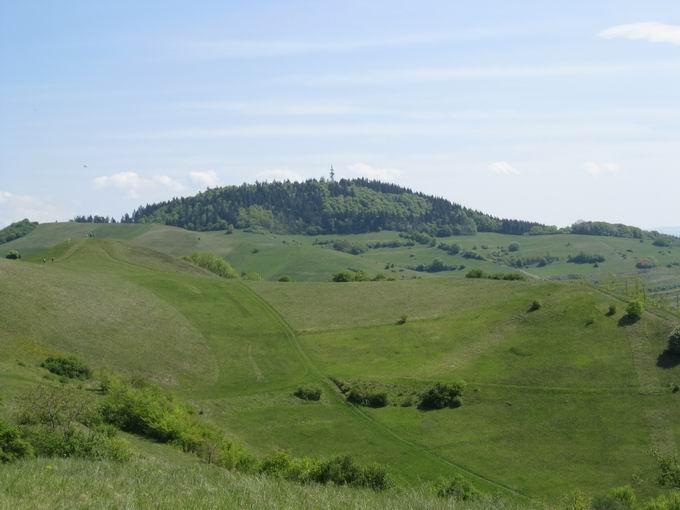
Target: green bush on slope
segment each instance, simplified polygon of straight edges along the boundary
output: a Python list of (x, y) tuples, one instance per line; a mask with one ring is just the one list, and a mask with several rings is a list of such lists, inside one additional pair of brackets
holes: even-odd
[(238, 278), (239, 274), (227, 261), (215, 254), (208, 252), (196, 252), (191, 255), (183, 257), (183, 259), (224, 278), (233, 279)]

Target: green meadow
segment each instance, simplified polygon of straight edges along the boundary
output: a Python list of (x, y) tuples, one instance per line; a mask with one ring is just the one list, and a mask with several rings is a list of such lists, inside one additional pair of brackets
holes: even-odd
[[(0, 259), (0, 416), (12, 417), (14, 398), (39, 383), (59, 384), (40, 364), (47, 356), (75, 355), (99, 373), (112, 372), (148, 378), (194, 406), (203, 418), (259, 456), (281, 448), (299, 456), (326, 457), (347, 453), (362, 463), (378, 462), (388, 467), (402, 496), (398, 504), (393, 495), (366, 495), (363, 507), (445, 508), (423, 492), (435, 480), (457, 474), (470, 480), (479, 490), (525, 505), (554, 502), (576, 489), (595, 496), (617, 486), (630, 485), (644, 498), (659, 494), (652, 450), (674, 453), (680, 437), (680, 396), (670, 388), (680, 381), (678, 361), (663, 355), (667, 337), (676, 320), (652, 307), (635, 325), (621, 325), (626, 303), (593, 282), (606, 276), (680, 279), (680, 269), (666, 264), (680, 257), (677, 247), (660, 249), (638, 240), (575, 235), (523, 236), (484, 234), (442, 240), (482, 254), (487, 261), (468, 259), (428, 246), (370, 249), (355, 256), (318, 243), (341, 236), (291, 236), (237, 232), (197, 232), (157, 225), (95, 225), (69, 223), (41, 225), (26, 237), (2, 245), (2, 250), (17, 249), (24, 258), (19, 261)], [(194, 508), (209, 508), (217, 496), (230, 490), (246, 508), (337, 508), (354, 505), (360, 491), (305, 486), (236, 474), (190, 461), (166, 447), (130, 438), (141, 457), (126, 465), (45, 459), (25, 461), (0, 470), (0, 479), (10, 487), (0, 494), (0, 506), (22, 508), (25, 481), (48, 473), (43, 495), (28, 491), (50, 508), (65, 507), (64, 497), (90, 508), (96, 481), (78, 482), (91, 470), (110, 481), (107, 499), (114, 506), (144, 506), (155, 497), (167, 502), (171, 495), (154, 496), (166, 482), (176, 488), (173, 498), (205, 493)], [(561, 258), (545, 267), (525, 267), (526, 281), (506, 281), (463, 278), (469, 269), (506, 273), (517, 270), (491, 261), (491, 251), (518, 241), (520, 256), (552, 254)], [(222, 255), (241, 273), (259, 272), (264, 281), (223, 280), (179, 258), (200, 250)], [(466, 382), (461, 408), (425, 411), (417, 409), (418, 395), (435, 383)], [(348, 404), (335, 382), (387, 395), (387, 406), (370, 408)], [(332, 283), (331, 274), (348, 269), (393, 277), (394, 281)], [(426, 274), (408, 269), (438, 258), (467, 269)], [(399, 240), (395, 231), (343, 237), (360, 244)], [(566, 258), (581, 251), (605, 256), (600, 265), (566, 263)], [(303, 401), (292, 394), (301, 386), (317, 387), (323, 392), (320, 401)], [(641, 257), (655, 257), (658, 267), (640, 274), (634, 262)], [(278, 498), (261, 505), (258, 492), (276, 489)], [(184, 476), (161, 465), (175, 464), (187, 467)], [(153, 472), (158, 481), (142, 488)], [(408, 506), (416, 494), (423, 505)], [(529, 311), (533, 301), (541, 302), (539, 310)], [(197, 485), (182, 496), (181, 488)], [(293, 282), (276, 281), (288, 275)]]

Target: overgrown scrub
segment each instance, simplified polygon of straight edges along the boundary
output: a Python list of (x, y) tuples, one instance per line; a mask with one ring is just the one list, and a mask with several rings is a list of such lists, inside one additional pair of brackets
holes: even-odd
[(487, 273), (480, 269), (472, 269), (466, 274), (466, 278), (477, 279), (490, 279), (494, 280), (515, 281), (523, 281), (527, 279), (523, 274), (515, 272), (516, 273)]
[(605, 494), (597, 496), (592, 500), (591, 505), (592, 510), (634, 510), (637, 506), (637, 497), (631, 486), (624, 486), (622, 487), (614, 488)]
[(605, 257), (599, 254), (590, 254), (583, 252), (581, 252), (576, 255), (567, 257), (567, 263), (584, 264), (592, 264), (604, 262), (606, 260)]
[(319, 401), (322, 393), (321, 389), (317, 388), (303, 387), (298, 387), (294, 393), (294, 397), (295, 396), (303, 400), (315, 401)]
[(306, 457), (294, 457), (284, 451), (277, 451), (265, 457), (258, 463), (257, 472), (271, 476), (275, 476), (302, 483), (310, 482), (368, 488), (378, 491), (385, 490), (395, 485), (384, 467), (377, 464), (359, 465), (349, 456), (339, 456), (324, 460), (319, 460)]
[(388, 397), (386, 393), (382, 392), (373, 392), (368, 390), (353, 388), (348, 393), (346, 397), (347, 401), (353, 404), (367, 407), (378, 408), (387, 406), (388, 402)]
[(17, 419), (23, 436), (37, 455), (47, 457), (76, 457), (99, 460), (123, 461), (129, 459), (129, 451), (126, 444), (118, 435), (116, 429), (105, 423), (93, 398), (81, 391), (69, 387), (41, 385), (21, 396), (17, 402)]
[(57, 375), (73, 379), (89, 379), (92, 374), (91, 370), (80, 360), (74, 356), (64, 357), (54, 357), (50, 356), (46, 360), (42, 362), (40, 366)]
[(456, 408), (462, 406), (462, 396), (465, 385), (463, 382), (458, 382), (454, 383), (437, 383), (432, 387), (423, 392), (420, 396), (417, 407), (421, 410), (431, 410), (442, 409), (447, 407), (452, 408)]
[(644, 312), (644, 306), (640, 300), (634, 300), (629, 303), (626, 308), (626, 313), (623, 319), (624, 322), (631, 323), (637, 322), (641, 319)]
[(33, 455), (33, 449), (29, 442), (24, 439), (21, 429), (15, 426), (10, 426), (0, 420), (0, 463), (8, 463)]
[(105, 395), (105, 400), (101, 408), (102, 417), (109, 423), (125, 431), (143, 436), (164, 443), (170, 443), (187, 452), (194, 453), (207, 462), (230, 468), (238, 467), (245, 468), (253, 462), (252, 457), (241, 447), (226, 438), (218, 429), (200, 421), (194, 414), (190, 407), (175, 401), (172, 395), (159, 387), (141, 379), (126, 381), (116, 377), (109, 377), (101, 384)]
[(221, 277), (231, 279), (238, 278), (238, 274), (230, 264), (224, 259), (213, 253), (207, 252), (196, 252), (188, 256), (183, 257), (183, 259), (211, 272)]
[(447, 498), (457, 501), (469, 501), (477, 499), (481, 496), (481, 493), (466, 479), (459, 475), (455, 475), (448, 479), (441, 479), (433, 484), (433, 490), (438, 497)]

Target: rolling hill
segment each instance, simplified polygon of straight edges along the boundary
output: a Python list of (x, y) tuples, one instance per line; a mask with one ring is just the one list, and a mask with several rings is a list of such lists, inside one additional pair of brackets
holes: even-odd
[[(75, 354), (94, 369), (145, 377), (162, 385), (200, 410), (202, 417), (260, 456), (278, 448), (317, 457), (348, 453), (363, 462), (377, 461), (387, 466), (401, 488), (421, 487), (436, 479), (457, 474), (468, 478), (481, 490), (523, 500), (555, 499), (576, 488), (593, 495), (630, 482), (642, 497), (656, 494), (656, 468), (650, 448), (673, 452), (679, 435), (676, 396), (669, 388), (678, 379), (677, 363), (662, 354), (673, 322), (667, 313), (647, 313), (635, 326), (618, 325), (626, 304), (608, 290), (568, 276), (575, 273), (604, 281), (601, 274), (639, 273), (634, 262), (643, 256), (672, 261), (676, 247), (662, 249), (637, 239), (566, 234), (521, 237), (489, 233), (446, 239), (462, 246), (455, 256), (430, 244), (369, 249), (355, 256), (318, 241), (338, 239), (335, 235), (317, 237), (236, 232), (193, 232), (160, 224), (42, 224), (28, 235), (3, 246), (23, 253), (22, 261), (0, 260), (0, 283), (7, 298), (0, 300), (0, 380), (4, 405), (0, 414), (10, 415), (13, 398), (43, 380), (46, 371), (38, 366), (47, 356)], [(241, 272), (259, 271), (268, 281), (223, 280), (178, 258), (195, 251), (210, 251), (225, 256)], [(423, 412), (415, 407), (418, 394), (435, 382), (467, 381), (462, 408)], [(489, 271), (523, 271), (528, 279), (514, 282), (463, 278), (467, 271), (421, 273), (407, 268), (437, 257)], [(336, 382), (387, 394), (388, 406), (376, 409), (347, 404)], [(329, 283), (331, 273), (349, 268), (395, 276), (394, 282)], [(550, 251), (561, 258), (548, 265), (517, 268), (507, 265), (509, 254), (531, 257)], [(343, 236), (350, 243), (366, 245), (404, 240), (396, 231)], [(605, 255), (599, 267), (565, 261), (580, 250)], [(296, 388), (310, 384), (323, 390), (320, 402), (307, 402), (292, 396)], [(649, 273), (676, 276), (677, 266), (652, 268)], [(490, 254), (519, 240), (519, 251), (501, 251), (502, 261)], [(482, 253), (484, 260), (463, 258), (464, 251)], [(543, 305), (536, 313), (527, 310), (535, 299)], [(276, 282), (285, 273), (299, 282)], [(614, 316), (605, 315), (612, 304), (620, 311)]]

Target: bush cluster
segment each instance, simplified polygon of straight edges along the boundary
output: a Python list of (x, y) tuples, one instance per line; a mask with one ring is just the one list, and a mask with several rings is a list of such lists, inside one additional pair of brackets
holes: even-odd
[(347, 401), (353, 404), (358, 405), (375, 408), (379, 408), (387, 406), (388, 402), (387, 394), (383, 392), (371, 392), (371, 391), (354, 388), (347, 393)]
[(40, 366), (57, 375), (73, 379), (89, 379), (91, 376), (91, 371), (84, 363), (74, 356), (64, 357), (54, 357), (50, 356), (46, 360), (42, 362)]
[(40, 456), (77, 457), (90, 459), (122, 461), (129, 459), (129, 452), (125, 442), (118, 435), (116, 429), (106, 424), (93, 399), (82, 392), (68, 387), (58, 387), (43, 385), (37, 387), (25, 394), (18, 400), (17, 419), (23, 437), (35, 453)]
[(8, 251), (6, 255), (6, 258), (12, 260), (17, 260), (21, 258), (21, 256), (19, 252), (17, 250), (13, 249)]
[(282, 478), (301, 483), (313, 482), (323, 484), (331, 483), (339, 485), (368, 488), (378, 491), (388, 489), (394, 485), (385, 468), (376, 464), (371, 464), (364, 466), (357, 465), (350, 456), (340, 456), (331, 458), (327, 460), (317, 460), (306, 457), (296, 458), (285, 452), (277, 451), (263, 458), (258, 464), (256, 469), (258, 473)]
[(477, 499), (482, 495), (467, 479), (455, 474), (452, 478), (439, 480), (433, 485), (433, 489), (436, 495), (443, 498), (448, 498), (457, 501), (469, 501)]
[(414, 267), (410, 267), (410, 269), (420, 272), (428, 272), (433, 273), (447, 271), (451, 271), (459, 269), (465, 266), (450, 265), (446, 263), (439, 259), (435, 259), (429, 264), (420, 264)]
[(641, 319), (644, 311), (644, 305), (639, 300), (635, 300), (630, 302), (627, 306), (626, 311), (626, 319), (631, 322), (635, 322)]
[(303, 400), (315, 401), (319, 401), (322, 393), (321, 389), (318, 388), (300, 387), (294, 392), (294, 396), (295, 396)]
[(606, 260), (605, 257), (599, 254), (589, 254), (584, 252), (580, 252), (580, 253), (574, 256), (569, 256), (566, 261), (570, 263), (581, 264), (592, 264), (604, 262)]
[(490, 279), (494, 280), (517, 281), (521, 281), (526, 280), (526, 277), (520, 273), (487, 273), (480, 269), (472, 269), (466, 274), (466, 278), (475, 279)]
[(463, 382), (458, 382), (454, 383), (437, 383), (432, 387), (423, 392), (420, 396), (417, 408), (423, 410), (431, 410), (442, 409), (447, 407), (452, 408), (456, 408), (462, 406), (462, 394), (465, 386)]
[(8, 463), (33, 455), (33, 449), (29, 442), (24, 439), (22, 432), (18, 427), (8, 425), (0, 421), (0, 463)]
[(221, 277), (230, 279), (237, 278), (239, 275), (229, 263), (224, 259), (213, 253), (207, 252), (196, 252), (191, 255), (183, 257), (183, 259), (211, 272)]

